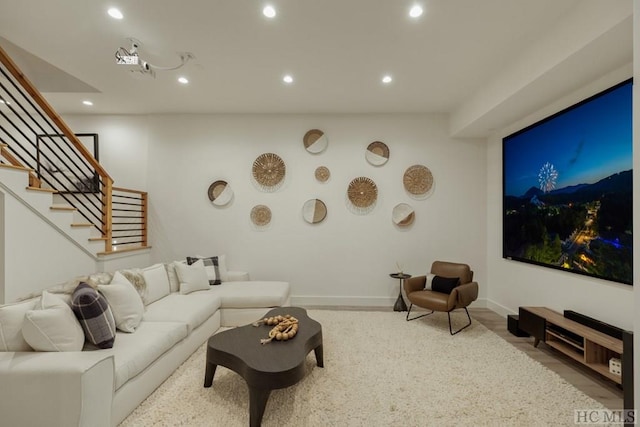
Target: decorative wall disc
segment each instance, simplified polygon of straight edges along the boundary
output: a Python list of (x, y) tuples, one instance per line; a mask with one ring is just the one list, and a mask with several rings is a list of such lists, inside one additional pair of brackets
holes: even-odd
[(374, 181), (366, 177), (357, 177), (350, 182), (347, 192), (348, 198), (355, 207), (360, 208), (367, 208), (372, 206), (377, 201), (377, 187)]
[(390, 154), (389, 149), (385, 143), (379, 141), (375, 141), (368, 145), (367, 149), (365, 153), (366, 160), (371, 164), (377, 166), (384, 165), (388, 161)]
[(264, 153), (257, 157), (253, 164), (252, 173), (256, 181), (263, 189), (267, 191), (276, 189), (282, 183), (285, 176), (285, 163), (279, 156), (273, 153)]
[(328, 145), (328, 140), (324, 132), (318, 129), (312, 129), (305, 134), (303, 138), (303, 142), (306, 150), (311, 153), (315, 154), (320, 153), (326, 149)]
[(265, 226), (269, 224), (272, 216), (271, 211), (266, 205), (257, 205), (252, 208), (250, 215), (251, 221), (257, 226)]
[(393, 208), (392, 215), (392, 221), (397, 225), (402, 227), (407, 226), (412, 224), (415, 218), (415, 213), (413, 209), (410, 205), (404, 203), (400, 203)]
[(420, 165), (413, 165), (406, 170), (403, 177), (403, 184), (406, 191), (413, 195), (420, 196), (425, 194), (432, 188), (433, 182), (433, 176), (430, 170), (426, 166)]
[(227, 182), (222, 180), (218, 180), (211, 184), (208, 189), (208, 195), (209, 199), (214, 205), (221, 206), (225, 205), (230, 202), (233, 197), (233, 192), (231, 188)]
[(330, 177), (330, 171), (327, 167), (323, 166), (319, 166), (315, 171), (315, 177), (318, 181), (322, 182), (326, 182)]
[(306, 222), (313, 224), (320, 223), (325, 219), (327, 214), (327, 210), (326, 206), (322, 200), (318, 199), (310, 199), (304, 203), (303, 208), (303, 217)]

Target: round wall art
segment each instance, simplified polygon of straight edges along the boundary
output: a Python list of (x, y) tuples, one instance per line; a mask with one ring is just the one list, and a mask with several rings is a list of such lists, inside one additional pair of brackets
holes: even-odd
[(423, 196), (432, 189), (433, 181), (433, 176), (430, 170), (426, 166), (420, 165), (413, 165), (406, 170), (403, 177), (403, 184), (406, 191), (414, 196)]
[(323, 166), (319, 166), (315, 171), (315, 178), (320, 182), (327, 182), (330, 177), (330, 171), (327, 167)]
[(252, 174), (255, 180), (264, 191), (274, 191), (282, 184), (285, 176), (286, 169), (284, 161), (277, 155), (273, 153), (264, 153), (257, 157), (253, 163)]
[(404, 203), (400, 203), (393, 208), (392, 215), (392, 222), (398, 226), (403, 227), (411, 225), (414, 221), (415, 217), (415, 213), (413, 209), (410, 205)]
[(316, 154), (323, 152), (327, 148), (328, 144), (328, 140), (324, 132), (318, 129), (312, 129), (307, 132), (303, 137), (303, 141), (305, 148), (309, 153)]
[(371, 164), (375, 166), (383, 165), (388, 161), (390, 154), (389, 149), (385, 143), (379, 141), (375, 141), (368, 145), (367, 149), (365, 153), (366, 160)]
[(327, 213), (327, 209), (325, 204), (322, 200), (318, 199), (310, 199), (304, 203), (302, 212), (304, 220), (310, 224), (314, 224), (322, 222), (326, 217)]
[(377, 187), (374, 181), (366, 177), (357, 177), (350, 182), (347, 191), (347, 196), (349, 200), (358, 213), (365, 213), (372, 209), (377, 199)]
[(267, 226), (270, 222), (272, 217), (271, 210), (265, 205), (257, 205), (252, 208), (250, 215), (251, 220), (256, 226), (261, 227)]
[(230, 186), (227, 182), (222, 180), (219, 180), (214, 182), (209, 186), (208, 191), (208, 195), (209, 199), (214, 205), (219, 206), (223, 206), (229, 203), (233, 197), (233, 192)]

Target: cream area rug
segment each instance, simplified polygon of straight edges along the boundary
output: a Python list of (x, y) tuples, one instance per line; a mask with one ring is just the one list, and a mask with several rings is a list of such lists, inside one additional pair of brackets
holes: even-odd
[[(455, 336), (449, 334), (446, 314), (439, 313), (407, 323), (404, 313), (382, 312), (309, 310), (308, 315), (322, 324), (324, 344), (324, 368), (317, 367), (313, 350), (306, 358), (307, 376), (297, 384), (289, 388), (272, 391), (263, 418), (263, 426), (495, 426), (573, 426), (574, 409), (605, 409), (602, 405), (575, 388), (556, 374), (530, 358), (476, 321), (471, 326)], [(211, 389), (203, 387), (206, 344), (198, 350), (120, 425), (129, 426), (247, 426), (249, 422), (249, 396), (246, 384), (239, 374), (218, 366)], [(452, 314), (454, 327), (467, 319), (462, 312)]]

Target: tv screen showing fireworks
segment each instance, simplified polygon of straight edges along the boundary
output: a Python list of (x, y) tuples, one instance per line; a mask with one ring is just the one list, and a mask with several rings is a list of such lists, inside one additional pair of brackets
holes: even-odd
[(628, 80), (513, 134), (503, 139), (503, 257), (631, 285), (632, 281), (632, 230), (632, 81)]

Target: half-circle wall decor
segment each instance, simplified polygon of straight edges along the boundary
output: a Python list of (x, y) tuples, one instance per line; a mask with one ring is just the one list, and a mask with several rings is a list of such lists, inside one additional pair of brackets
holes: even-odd
[(319, 166), (315, 171), (315, 178), (320, 182), (327, 182), (330, 177), (330, 171), (327, 167), (323, 166)]
[(277, 155), (273, 153), (264, 153), (257, 157), (253, 163), (252, 172), (253, 177), (261, 189), (265, 191), (275, 191), (283, 183), (286, 171), (286, 167), (284, 161)]
[(230, 185), (225, 181), (221, 180), (217, 180), (210, 185), (208, 189), (208, 196), (213, 205), (219, 206), (223, 206), (229, 203), (233, 197), (233, 191)]
[(390, 152), (388, 146), (382, 142), (379, 141), (375, 141), (368, 145), (365, 155), (366, 160), (371, 164), (375, 166), (380, 166), (385, 164), (389, 160)]
[(406, 169), (403, 178), (403, 184), (405, 189), (410, 195), (417, 196), (423, 196), (431, 190), (433, 183), (433, 176), (430, 170), (426, 166), (420, 165), (414, 165)]
[(393, 208), (392, 215), (392, 220), (394, 224), (400, 227), (405, 227), (411, 225), (414, 221), (415, 217), (415, 213), (413, 208), (409, 205), (404, 203), (400, 203)]
[(368, 213), (374, 206), (376, 202), (378, 192), (377, 187), (374, 181), (367, 177), (357, 177), (350, 182), (347, 191), (347, 197), (352, 206), (357, 213)]
[(304, 135), (303, 139), (303, 143), (306, 149), (309, 153), (316, 154), (323, 152), (327, 148), (328, 144), (328, 140), (324, 132), (318, 129), (311, 129)]
[(327, 209), (325, 204), (322, 200), (318, 199), (310, 199), (304, 203), (302, 213), (305, 221), (311, 224), (316, 224), (322, 222), (326, 217), (327, 213)]
[(257, 205), (252, 208), (250, 215), (251, 220), (253, 224), (259, 227), (264, 227), (268, 225), (271, 221), (272, 215), (270, 208), (265, 205)]

